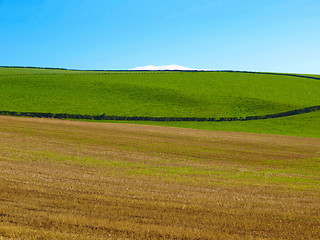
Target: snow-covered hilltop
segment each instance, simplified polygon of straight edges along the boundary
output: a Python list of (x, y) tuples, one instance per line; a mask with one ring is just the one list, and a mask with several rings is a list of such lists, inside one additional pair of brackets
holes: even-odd
[(141, 67), (136, 67), (132, 69), (129, 70), (155, 70), (153, 71), (162, 70), (190, 70), (188, 71), (197, 70), (205, 70), (203, 69), (194, 69), (186, 67), (185, 67), (178, 65), (173, 65), (157, 66), (150, 65)]

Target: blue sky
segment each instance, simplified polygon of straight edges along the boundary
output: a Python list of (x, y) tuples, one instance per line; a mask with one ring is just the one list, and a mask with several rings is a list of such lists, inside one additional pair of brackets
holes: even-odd
[(193, 68), (284, 72), (303, 73), (320, 73), (320, 0), (315, 0), (0, 0), (0, 65), (36, 66), (43, 67), (60, 67), (78, 69), (129, 69), (137, 66), (154, 65), (167, 65), (176, 64)]

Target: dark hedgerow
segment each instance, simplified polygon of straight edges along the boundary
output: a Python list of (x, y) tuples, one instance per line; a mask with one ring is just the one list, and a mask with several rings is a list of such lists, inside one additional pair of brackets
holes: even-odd
[(246, 121), (263, 119), (267, 119), (284, 117), (307, 113), (320, 110), (320, 105), (315, 106), (307, 107), (279, 113), (257, 116), (235, 117), (222, 117), (218, 118), (210, 117), (175, 117), (159, 117), (137, 116), (131, 116), (133, 117), (125, 116), (109, 116), (104, 113), (101, 115), (86, 115), (78, 114), (56, 113), (51, 113), (29, 112), (0, 111), (0, 115), (11, 116), (31, 117), (46, 118), (69, 119), (77, 119), (100, 120), (110, 120), (133, 121), (194, 121), (209, 121), (214, 122), (237, 121)]

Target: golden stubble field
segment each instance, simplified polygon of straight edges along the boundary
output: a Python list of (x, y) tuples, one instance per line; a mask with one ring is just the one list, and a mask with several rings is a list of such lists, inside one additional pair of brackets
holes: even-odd
[(320, 239), (320, 139), (316, 139), (243, 133), (219, 132), (152, 126), (123, 124), (82, 122), (62, 120), (0, 117), (0, 239)]

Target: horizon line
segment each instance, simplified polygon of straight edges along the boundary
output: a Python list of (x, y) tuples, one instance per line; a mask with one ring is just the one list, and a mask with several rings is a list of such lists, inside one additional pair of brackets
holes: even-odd
[[(285, 75), (294, 76), (298, 76), (304, 74), (311, 75), (315, 74), (316, 75), (320, 75), (320, 73), (300, 73), (280, 72), (264, 72), (260, 71), (242, 70), (235, 70), (227, 69), (213, 70), (215, 69), (209, 70), (194, 69), (186, 70), (142, 70), (122, 69), (80, 69), (72, 68), (52, 67), (47, 67), (27, 66), (13, 66), (15, 65), (8, 66), (2, 65), (4, 66), (0, 66), (0, 68), (22, 68), (39, 69), (58, 70), (79, 71), (94, 71), (109, 72), (114, 71), (119, 72), (123, 71), (130, 72), (231, 72), (246, 73), (267, 74)], [(316, 78), (314, 79), (318, 79), (320, 78)]]

